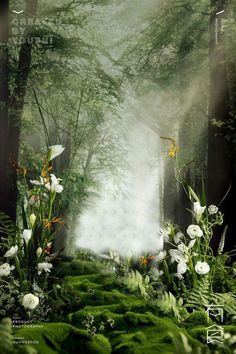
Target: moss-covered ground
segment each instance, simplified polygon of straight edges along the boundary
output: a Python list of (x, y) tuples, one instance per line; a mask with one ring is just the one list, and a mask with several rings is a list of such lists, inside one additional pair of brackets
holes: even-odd
[[(12, 345), (6, 345), (0, 350), (2, 354), (8, 353), (69, 354), (79, 353), (84, 354), (107, 354), (112, 353), (121, 354), (156, 354), (213, 353), (206, 344), (206, 329), (209, 325), (201, 314), (190, 317), (185, 323), (178, 323), (175, 319), (161, 316), (156, 309), (150, 306), (144, 298), (136, 296), (119, 287), (114, 281), (114, 276), (104, 273), (101, 265), (94, 262), (74, 260), (74, 261), (61, 263), (58, 269), (58, 274), (63, 280), (63, 290), (61, 298), (63, 313), (62, 317), (55, 318), (53, 323), (41, 323), (39, 328), (23, 328), (13, 331), (14, 338), (22, 338), (32, 342), (28, 345), (22, 346)], [(228, 332), (236, 334), (236, 326), (228, 326)], [(71, 304), (63, 301), (68, 294), (72, 297)], [(222, 349), (221, 353), (229, 353)]]

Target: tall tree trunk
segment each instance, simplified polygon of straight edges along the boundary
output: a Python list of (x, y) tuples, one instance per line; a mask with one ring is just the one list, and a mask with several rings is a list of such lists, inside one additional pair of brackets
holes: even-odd
[[(231, 230), (230, 223), (232, 220), (232, 210), (231, 203), (234, 193), (233, 173), (229, 147), (223, 136), (219, 135), (219, 130), (216, 126), (212, 124), (212, 119), (216, 122), (222, 121), (225, 122), (229, 119), (229, 96), (226, 69), (225, 56), (224, 37), (221, 28), (221, 22), (224, 15), (224, 10), (226, 1), (211, 0), (211, 6), (212, 10), (210, 16), (209, 30), (210, 34), (209, 45), (210, 88), (209, 114), (208, 141), (208, 178), (207, 195), (208, 203), (218, 205), (225, 195), (231, 185), (231, 189), (223, 202), (220, 206), (220, 210), (225, 214), (225, 224), (229, 224), (229, 235)], [(216, 232), (216, 236), (213, 242), (213, 246), (216, 250), (222, 230), (220, 227)], [(234, 245), (234, 240), (225, 243), (230, 247)]]
[(8, 51), (7, 47), (8, 43), (9, 27), (9, 0), (2, 0), (0, 3), (0, 210), (10, 214), (10, 206), (8, 193), (7, 186), (7, 155), (8, 133)]
[[(16, 77), (14, 85), (14, 90), (10, 99), (9, 100), (9, 128), (7, 150), (7, 161), (6, 161), (8, 173), (7, 183), (8, 189), (8, 199), (11, 205), (10, 211), (8, 213), (14, 221), (16, 217), (17, 191), (17, 177), (16, 172), (12, 166), (9, 159), (18, 160), (18, 155), (20, 138), (21, 118), (23, 110), (27, 86), (27, 81), (30, 71), (33, 41), (32, 40), (32, 35), (33, 27), (29, 26), (25, 32), (25, 41), (20, 48), (18, 65)], [(28, 0), (26, 3), (26, 15), (35, 18), (37, 6), (37, 0)]]

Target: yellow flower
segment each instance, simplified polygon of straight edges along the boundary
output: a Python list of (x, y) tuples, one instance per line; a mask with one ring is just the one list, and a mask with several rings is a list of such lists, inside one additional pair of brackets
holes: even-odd
[(176, 141), (172, 138), (165, 137), (161, 137), (161, 139), (169, 140), (170, 142), (170, 144), (168, 152), (168, 156), (171, 158), (176, 158), (178, 151), (179, 153), (179, 148), (176, 143)]
[(168, 155), (170, 158), (176, 158), (177, 154), (179, 150), (179, 148), (174, 144), (172, 142), (169, 148)]

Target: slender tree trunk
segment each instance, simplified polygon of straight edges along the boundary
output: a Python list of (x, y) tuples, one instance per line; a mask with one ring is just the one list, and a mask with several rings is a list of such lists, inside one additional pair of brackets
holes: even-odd
[[(229, 235), (231, 230), (230, 225), (232, 221), (232, 210), (231, 204), (234, 192), (234, 186), (232, 164), (229, 147), (224, 137), (219, 134), (219, 128), (212, 124), (212, 119), (216, 122), (226, 122), (229, 118), (229, 98), (228, 85), (226, 71), (225, 55), (224, 38), (221, 29), (221, 23), (224, 13), (226, 0), (222, 1), (211, 0), (211, 6), (212, 10), (210, 16), (209, 30), (210, 34), (209, 47), (210, 84), (209, 118), (208, 136), (208, 179), (207, 194), (208, 204), (213, 204), (218, 205), (226, 194), (231, 185), (231, 189), (224, 201), (220, 206), (220, 210), (225, 214), (225, 224), (229, 225)], [(223, 230), (220, 227), (214, 240), (213, 248), (217, 248), (220, 236)], [(229, 247), (233, 245), (229, 239), (226, 243)]]
[[(16, 217), (17, 191), (17, 177), (16, 172), (12, 166), (9, 159), (18, 160), (18, 155), (20, 139), (21, 118), (23, 110), (27, 86), (27, 81), (30, 71), (32, 51), (32, 33), (33, 27), (29, 26), (26, 30), (25, 35), (25, 41), (20, 48), (18, 65), (16, 77), (14, 85), (14, 90), (10, 99), (9, 100), (9, 110), (8, 114), (9, 118), (9, 128), (7, 148), (6, 152), (7, 156), (7, 160), (6, 162), (8, 173), (7, 183), (8, 189), (8, 200), (11, 205), (11, 207), (8, 213), (14, 221)], [(26, 4), (26, 12), (27, 16), (35, 17), (37, 6), (37, 0), (28, 0)]]
[(9, 27), (9, 0), (2, 0), (0, 3), (0, 210), (10, 214), (10, 206), (7, 185), (7, 167), (6, 169), (7, 161), (7, 156), (8, 134), (8, 51), (7, 47), (8, 43)]

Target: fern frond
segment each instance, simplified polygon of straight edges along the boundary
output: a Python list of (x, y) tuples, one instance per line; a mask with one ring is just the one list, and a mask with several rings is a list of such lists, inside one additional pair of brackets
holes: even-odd
[(140, 292), (142, 296), (146, 297), (148, 296), (147, 291), (150, 286), (149, 281), (150, 283), (150, 279), (149, 276), (147, 276), (143, 278), (141, 274), (137, 271), (139, 270), (131, 270), (131, 272), (126, 276), (119, 279), (118, 278), (119, 283), (120, 283), (127, 287), (126, 288), (132, 292), (138, 291)]
[(185, 307), (189, 307), (194, 308), (200, 310), (204, 308), (209, 304), (210, 292), (210, 282), (208, 277), (204, 277), (200, 280), (198, 280), (193, 290), (188, 294), (187, 299)]
[(218, 305), (223, 306), (223, 310), (232, 316), (236, 316), (236, 295), (235, 295), (232, 293), (216, 293), (212, 295), (211, 300), (215, 305)]
[(16, 227), (14, 223), (10, 218), (9, 216), (4, 213), (5, 212), (0, 211), (0, 234), (6, 235), (10, 237), (15, 237), (16, 229)]
[(155, 304), (159, 309), (162, 313), (167, 315), (170, 314), (174, 315), (178, 320), (178, 321), (182, 321), (186, 316), (187, 312), (185, 308), (184, 310), (182, 306), (183, 304), (183, 299), (181, 298), (177, 299), (171, 292), (164, 292), (161, 298), (156, 301)]

